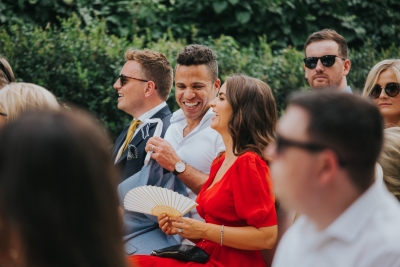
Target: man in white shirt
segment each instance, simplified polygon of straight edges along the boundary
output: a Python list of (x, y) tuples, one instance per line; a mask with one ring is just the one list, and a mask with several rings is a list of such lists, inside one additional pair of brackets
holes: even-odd
[(306, 94), (298, 94), (291, 97), (287, 109), (278, 126), (276, 143), (268, 148), (268, 153), (271, 158), (271, 171), (277, 197), (285, 208), (297, 211), (301, 216), (288, 230), (280, 241), (273, 263), (273, 267), (307, 267), (311, 266), (354, 267), (385, 267), (400, 266), (400, 204), (379, 181), (374, 180), (374, 166), (380, 152), (383, 140), (383, 121), (378, 109), (366, 99), (350, 94), (343, 94), (335, 92), (314, 92)]
[(118, 93), (118, 108), (132, 116), (134, 119), (131, 124), (124, 129), (116, 141), (113, 152), (113, 157), (115, 160), (115, 165), (121, 169), (122, 175), (121, 179), (122, 181), (140, 171), (144, 164), (144, 160), (146, 155), (145, 146), (148, 140), (153, 134), (156, 128), (157, 123), (149, 122), (150, 119), (158, 118), (163, 122), (163, 126), (161, 136), (163, 136), (170, 124), (170, 119), (172, 115), (166, 103), (172, 87), (173, 77), (173, 70), (171, 65), (165, 55), (161, 53), (145, 49), (146, 50), (128, 50), (125, 54), (125, 58), (126, 62), (121, 71), (119, 78), (114, 84), (114, 88)]
[[(146, 151), (153, 150), (152, 158), (156, 160), (164, 168), (172, 172), (189, 188), (188, 193), (190, 198), (195, 199), (201, 188), (208, 178), (210, 167), (212, 162), (217, 155), (225, 149), (221, 136), (209, 126), (214, 115), (208, 104), (215, 98), (222, 82), (218, 78), (218, 66), (215, 55), (208, 47), (201, 45), (189, 45), (180, 52), (177, 58), (177, 66), (175, 72), (175, 86), (176, 90), (175, 95), (176, 101), (181, 109), (175, 112), (171, 120), (171, 125), (165, 135), (165, 139), (155, 137), (149, 139), (146, 147)], [(190, 218), (200, 218), (195, 209), (190, 212)]]
[(346, 77), (350, 71), (351, 63), (348, 57), (348, 47), (345, 38), (333, 30), (325, 29), (314, 33), (309, 36), (304, 46), (305, 59), (303, 59), (304, 63), (305, 76), (310, 86), (314, 90), (320, 90), (325, 89), (352, 93), (350, 86), (348, 86)]

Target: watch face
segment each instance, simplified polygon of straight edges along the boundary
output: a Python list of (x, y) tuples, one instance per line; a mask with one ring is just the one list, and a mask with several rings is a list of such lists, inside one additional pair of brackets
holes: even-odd
[(180, 173), (181, 173), (185, 170), (186, 166), (185, 163), (181, 162), (177, 162), (175, 166), (176, 171)]

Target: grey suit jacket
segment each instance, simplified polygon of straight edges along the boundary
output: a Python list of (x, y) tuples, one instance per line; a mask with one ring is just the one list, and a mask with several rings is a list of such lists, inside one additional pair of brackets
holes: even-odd
[(125, 210), (123, 202), (126, 195), (131, 189), (141, 186), (150, 185), (168, 188), (186, 196), (186, 186), (170, 172), (164, 173), (164, 169), (154, 160), (150, 160), (149, 164), (143, 167), (141, 171), (123, 181), (118, 187), (118, 194), (121, 205), (124, 209), (123, 220), (124, 224), (123, 228), (124, 232), (125, 252), (130, 255), (133, 254), (150, 254), (152, 250), (158, 249), (174, 245), (180, 244), (181, 240), (180, 236), (166, 236), (159, 227), (157, 217), (151, 215)]

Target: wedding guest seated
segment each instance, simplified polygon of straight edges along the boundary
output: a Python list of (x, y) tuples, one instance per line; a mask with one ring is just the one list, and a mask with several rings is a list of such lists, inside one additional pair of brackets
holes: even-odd
[(58, 110), (60, 107), (54, 95), (50, 92), (44, 88), (35, 84), (29, 83), (24, 83), (21, 82), (17, 83), (11, 83), (0, 89), (0, 127), (5, 124), (14, 120), (20, 116), (24, 111), (29, 110), (43, 110), (47, 109), (52, 110)]
[(109, 154), (110, 142), (104, 134), (104, 130), (90, 117), (84, 114), (63, 113), (55, 111), (39, 111), (22, 114), (19, 119), (4, 126), (0, 133), (0, 266), (83, 267), (124, 267), (126, 263), (123, 250), (120, 216), (118, 214), (118, 200), (116, 194), (117, 177)]
[(367, 77), (363, 92), (363, 96), (369, 96), (378, 107), (385, 121), (386, 127), (400, 126), (400, 59), (390, 59), (388, 60), (384, 60), (378, 63), (372, 68)]
[(383, 170), (383, 179), (387, 187), (392, 194), (400, 201), (400, 127), (394, 127), (385, 129), (384, 134), (384, 142), (382, 151), (378, 162), (381, 166)]
[(197, 209), (206, 222), (184, 217), (175, 217), (159, 216), (159, 225), (164, 232), (169, 235), (177, 234), (190, 240), (209, 254), (210, 258), (206, 264), (179, 261), (174, 259), (142, 255), (128, 257), (132, 264), (136, 263), (140, 267), (154, 266), (266, 266), (260, 251), (274, 246), (277, 235), (277, 222), (275, 208), (275, 199), (270, 178), (269, 168), (263, 155), (263, 150), (274, 138), (277, 113), (275, 102), (270, 88), (263, 81), (243, 75), (235, 75), (228, 78), (210, 105), (215, 115), (210, 126), (221, 135), (225, 145), (226, 150), (213, 161), (208, 179), (202, 188), (196, 200), (198, 204)]
[(1, 55), (0, 56), (0, 89), (6, 85), (10, 83), (15, 82), (15, 79), (14, 74), (10, 65), (6, 59)]

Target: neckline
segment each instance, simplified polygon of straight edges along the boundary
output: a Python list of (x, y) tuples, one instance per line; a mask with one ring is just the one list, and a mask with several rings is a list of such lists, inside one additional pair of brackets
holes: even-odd
[(213, 181), (214, 182), (216, 175), (221, 167), (222, 167), (223, 163), (225, 159), (226, 153), (224, 152), (222, 156), (221, 154), (220, 161), (219, 165), (220, 164), (218, 169), (215, 173), (212, 180), (209, 185), (205, 190), (206, 191), (208, 191), (215, 187), (216, 185), (220, 184), (220, 182), (224, 180), (227, 174), (235, 164), (237, 159), (241, 156), (240, 155), (234, 160), (232, 164), (225, 172), (222, 176), (221, 179), (212, 185)]

